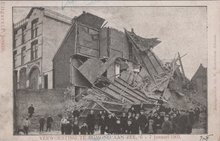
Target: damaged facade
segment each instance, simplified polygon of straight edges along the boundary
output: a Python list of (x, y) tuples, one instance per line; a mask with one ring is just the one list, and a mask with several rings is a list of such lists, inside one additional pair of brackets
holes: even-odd
[(53, 68), (54, 88), (68, 88), (74, 100), (77, 104), (78, 108), (94, 109), (97, 110), (104, 109), (110, 112), (122, 111), (128, 108), (132, 105), (143, 104), (147, 107), (156, 106), (159, 99), (169, 106), (179, 108), (187, 108), (186, 100), (183, 87), (184, 76), (180, 71), (180, 66), (176, 64), (181, 58), (176, 58), (169, 62), (162, 62), (156, 54), (151, 50), (161, 42), (156, 38), (144, 38), (136, 35), (133, 29), (130, 31), (124, 29), (124, 33), (113, 28), (104, 27), (105, 23), (104, 19), (90, 13), (83, 12), (80, 16), (74, 18), (73, 23), (68, 32), (59, 49), (53, 59)]

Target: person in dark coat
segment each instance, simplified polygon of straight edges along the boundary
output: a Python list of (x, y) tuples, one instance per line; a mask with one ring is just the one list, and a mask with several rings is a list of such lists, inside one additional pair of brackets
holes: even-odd
[(117, 119), (114, 113), (112, 113), (112, 117), (111, 121), (112, 127), (112, 134), (116, 134), (115, 133), (117, 129), (116, 128), (116, 123)]
[(105, 133), (106, 123), (106, 119), (104, 115), (101, 115), (100, 121), (99, 122), (100, 130), (100, 134), (104, 134)]
[(29, 130), (30, 122), (29, 118), (25, 118), (23, 122), (23, 126), (24, 134), (28, 135)]
[(173, 115), (173, 119), (171, 121), (173, 125), (173, 130), (175, 134), (179, 134), (180, 133), (179, 120), (179, 114), (178, 116), (175, 112)]
[(196, 108), (195, 108), (194, 112), (195, 110), (195, 121), (199, 121), (200, 111), (199, 107), (198, 107)]
[(78, 110), (74, 110), (72, 113), (72, 114), (74, 118), (77, 117), (77, 119), (80, 115), (80, 112)]
[(43, 132), (45, 122), (45, 118), (42, 116), (39, 121), (40, 127), (40, 132)]
[(121, 131), (122, 129), (121, 133), (123, 134), (127, 133), (124, 131), (126, 131), (127, 121), (126, 113), (123, 112), (122, 115), (121, 119), (120, 117), (121, 127), (122, 128)]
[(101, 117), (103, 114), (102, 110), (101, 112), (100, 110), (99, 113), (98, 112), (96, 122), (99, 128), (99, 131), (101, 127), (100, 123), (101, 125), (100, 121), (101, 123)]
[(162, 128), (162, 133), (164, 134), (168, 134), (172, 133), (173, 128), (172, 130), (172, 124), (169, 120), (169, 116), (167, 114), (164, 118), (164, 121), (161, 128)]
[(185, 112), (183, 111), (181, 111), (180, 114), (178, 121), (178, 126), (177, 124), (179, 131), (178, 129), (178, 134), (185, 134), (187, 130), (186, 131), (187, 127), (187, 116)]
[(172, 127), (171, 134), (173, 134), (175, 130), (174, 117), (174, 113), (170, 114), (170, 118), (169, 116), (171, 124)]
[(132, 132), (132, 122), (133, 121), (129, 120), (127, 122), (126, 130), (126, 134), (131, 134)]
[(154, 127), (154, 122), (153, 118), (149, 118), (145, 131), (146, 133), (151, 134), (155, 134), (156, 132), (155, 125)]
[(67, 121), (65, 128), (65, 134), (67, 135), (71, 135), (72, 131), (72, 126), (70, 122), (71, 121)]
[(194, 121), (193, 117), (195, 116), (193, 115), (192, 111), (188, 111), (187, 114), (187, 121), (186, 125), (187, 123), (186, 132), (187, 134), (191, 134), (192, 133), (192, 129)]
[(194, 120), (195, 122), (194, 117), (194, 111), (191, 109), (189, 112), (189, 119), (191, 124), (194, 124)]
[(117, 134), (121, 134), (122, 132), (122, 128), (120, 119), (117, 119), (116, 121), (114, 133)]
[(107, 133), (112, 134), (113, 134), (114, 130), (114, 122), (115, 120), (113, 116), (111, 115), (113, 114), (109, 114), (107, 118), (106, 119), (106, 125)]
[(84, 122), (80, 129), (80, 134), (82, 135), (86, 135), (88, 131), (88, 128), (86, 123)]
[(73, 115), (69, 115), (68, 120), (73, 126), (74, 120), (75, 122), (75, 117)]
[(132, 120), (134, 120), (136, 116), (135, 112), (134, 114), (133, 112), (131, 119)]
[(146, 132), (143, 131), (145, 131), (145, 127), (147, 122), (147, 119), (145, 115), (144, 114), (143, 110), (140, 111), (139, 123), (140, 129), (142, 134)]
[(92, 111), (91, 109), (90, 114), (87, 115), (86, 122), (88, 126), (88, 134), (94, 134), (95, 124), (95, 117), (93, 109)]
[(109, 133), (111, 132), (111, 118), (112, 118), (111, 114), (107, 114), (109, 115), (105, 118), (105, 120), (106, 125), (105, 130), (108, 134)]
[(64, 135), (65, 134), (65, 130), (67, 122), (67, 118), (65, 117), (62, 118), (60, 124), (61, 122), (61, 134)]
[(136, 113), (134, 106), (130, 106), (132, 107), (127, 111), (130, 112), (133, 116), (133, 114), (137, 114)]
[(78, 121), (74, 121), (74, 123), (72, 127), (72, 130), (74, 135), (78, 135), (79, 133), (80, 128), (79, 130), (79, 128)]
[(154, 124), (156, 131), (158, 134), (161, 133), (161, 128), (163, 121), (163, 119), (159, 116), (161, 115), (157, 115), (157, 116), (154, 120)]
[(47, 119), (47, 127), (46, 131), (49, 131), (50, 133), (51, 129), (53, 120), (53, 118), (49, 115)]
[(133, 113), (129, 112), (128, 111), (127, 120), (132, 120), (132, 114)]
[(28, 108), (29, 117), (32, 117), (33, 114), (35, 109), (34, 108), (32, 103)]
[(108, 117), (108, 113), (105, 111), (103, 111), (103, 115), (105, 116), (106, 119)]
[(175, 112), (173, 115), (173, 118), (171, 120), (173, 127), (173, 132), (176, 133), (177, 133), (178, 125), (177, 126), (178, 122), (178, 118)]
[(140, 117), (136, 116), (135, 117), (132, 121), (132, 128), (131, 133), (134, 134), (139, 134), (139, 124), (140, 126), (139, 122), (139, 118)]

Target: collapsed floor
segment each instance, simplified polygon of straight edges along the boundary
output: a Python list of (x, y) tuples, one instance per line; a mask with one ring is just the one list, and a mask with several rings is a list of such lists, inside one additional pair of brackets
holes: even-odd
[[(191, 92), (193, 91), (188, 88), (189, 80), (185, 77), (180, 55), (169, 62), (163, 62), (153, 53), (152, 48), (161, 42), (156, 39), (158, 38), (147, 39), (137, 36), (135, 33), (125, 30), (125, 33), (131, 46), (132, 58), (131, 60), (127, 60), (116, 55), (112, 57), (99, 59), (95, 58), (88, 58), (83, 60), (81, 66), (73, 66), (83, 77), (89, 84), (77, 95), (73, 92), (74, 86), (70, 86), (65, 93), (69, 94), (71, 101), (68, 106), (67, 110), (71, 111), (74, 109), (82, 110), (85, 115), (90, 110), (105, 110), (110, 113), (115, 111), (115, 113), (125, 111), (133, 105), (144, 105), (146, 110), (152, 110), (152, 108), (158, 105), (158, 101), (162, 100), (165, 106), (180, 109), (189, 109), (198, 106), (205, 106), (189, 97)], [(114, 76), (107, 76), (106, 72), (112, 64), (116, 65)]]

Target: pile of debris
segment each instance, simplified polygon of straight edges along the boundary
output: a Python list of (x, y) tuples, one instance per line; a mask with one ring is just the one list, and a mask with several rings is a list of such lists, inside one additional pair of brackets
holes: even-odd
[[(132, 55), (132, 59), (128, 60), (115, 55), (113, 57), (101, 59), (95, 58), (89, 58), (80, 66), (76, 68), (83, 77), (90, 83), (90, 87), (86, 87), (79, 95), (76, 95), (72, 92), (71, 87), (67, 90), (66, 94), (71, 94), (72, 104), (76, 109), (81, 110), (86, 114), (88, 110), (105, 110), (110, 113), (113, 112), (115, 113), (125, 111), (133, 105), (142, 105), (146, 108), (157, 106), (159, 100), (162, 100), (164, 104), (172, 108), (185, 109), (189, 109), (192, 105), (187, 104), (187, 90), (185, 87), (189, 80), (185, 77), (180, 55), (179, 55), (170, 62), (162, 62), (151, 49), (161, 42), (157, 38), (147, 39), (141, 37), (132, 32), (130, 32), (125, 29), (125, 34), (130, 45), (130, 51)], [(115, 66), (115, 76), (107, 76), (106, 72), (113, 63)]]

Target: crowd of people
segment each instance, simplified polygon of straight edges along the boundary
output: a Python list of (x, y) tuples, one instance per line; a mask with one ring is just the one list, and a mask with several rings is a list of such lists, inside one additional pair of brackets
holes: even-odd
[[(70, 114), (61, 117), (60, 125), (61, 129), (61, 134), (66, 135), (74, 134), (76, 135), (80, 134), (84, 135), (89, 134), (89, 135), (94, 134), (151, 134), (191, 134), (194, 123), (199, 121), (199, 116), (202, 111), (198, 107), (193, 109), (187, 110), (180, 110), (173, 108), (169, 108), (165, 107), (161, 104), (151, 110), (152, 111), (147, 111), (142, 108), (133, 106), (126, 112), (121, 113), (116, 115), (115, 113), (104, 111), (96, 111), (96, 115), (91, 109), (85, 119), (81, 117), (81, 113), (77, 110), (72, 111)], [(42, 115), (39, 120), (39, 132), (50, 132), (54, 121), (51, 115), (50, 115), (45, 118)], [(28, 109), (29, 116), (24, 119), (23, 124), (23, 130), (24, 134), (28, 134), (28, 129), (30, 125), (30, 119), (35, 111), (32, 104)], [(45, 124), (46, 126), (46, 130), (44, 130)]]
[(93, 113), (95, 112), (92, 109), (83, 122), (81, 126), (79, 126), (79, 114), (73, 114), (68, 117), (64, 116), (61, 120), (61, 133), (69, 135), (70, 134), (94, 134), (95, 132), (99, 134), (192, 134), (192, 128), (194, 123), (199, 120), (200, 110), (199, 108), (192, 109), (188, 110), (178, 110), (174, 108), (166, 108), (163, 106), (159, 106), (153, 110), (148, 113), (141, 109), (138, 110), (133, 107), (131, 107), (128, 111), (116, 116), (114, 113), (109, 113), (105, 111), (99, 111), (98, 115)]

